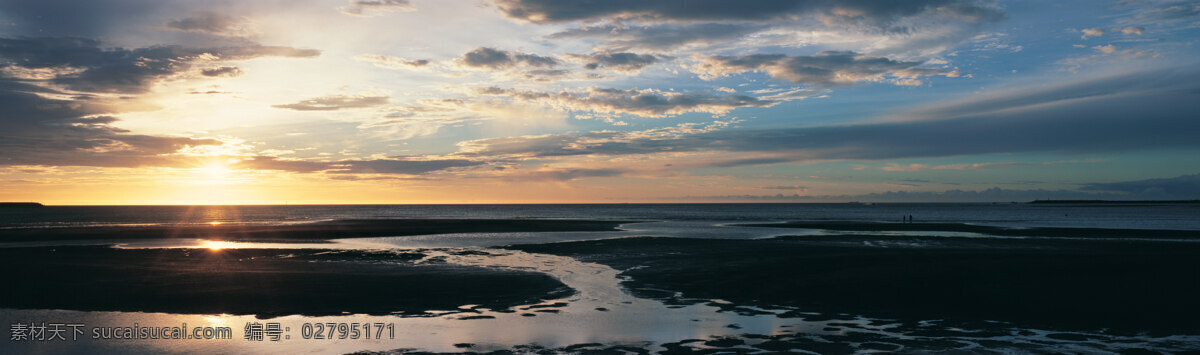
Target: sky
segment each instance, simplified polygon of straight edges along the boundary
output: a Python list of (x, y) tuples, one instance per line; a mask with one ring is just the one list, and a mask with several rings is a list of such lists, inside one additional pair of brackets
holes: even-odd
[(0, 0), (0, 201), (36, 201), (48, 204), (279, 204), (775, 202), (1001, 202), (1043, 199), (1200, 199), (1200, 0), (1040, 1), (942, 0), (879, 1), (545, 0), (34, 1)]

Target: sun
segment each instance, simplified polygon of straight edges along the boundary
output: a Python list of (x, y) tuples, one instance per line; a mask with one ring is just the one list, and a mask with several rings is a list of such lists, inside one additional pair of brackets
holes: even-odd
[(226, 184), (233, 183), (235, 179), (235, 171), (224, 164), (219, 162), (215, 162), (195, 168), (194, 170), (197, 174), (197, 180), (206, 184)]
[(199, 169), (203, 176), (210, 180), (221, 180), (227, 178), (231, 172), (229, 168), (222, 164), (218, 163), (214, 163), (203, 166)]

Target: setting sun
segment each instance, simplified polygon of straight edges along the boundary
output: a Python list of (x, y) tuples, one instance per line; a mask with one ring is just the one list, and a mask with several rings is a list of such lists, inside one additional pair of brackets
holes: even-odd
[(222, 183), (227, 182), (231, 174), (231, 170), (221, 163), (212, 163), (197, 169), (201, 177), (211, 183)]

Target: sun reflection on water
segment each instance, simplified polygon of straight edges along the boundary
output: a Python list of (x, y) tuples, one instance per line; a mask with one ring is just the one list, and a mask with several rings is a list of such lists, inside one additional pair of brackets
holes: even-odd
[(201, 243), (201, 248), (206, 248), (213, 251), (219, 251), (225, 249), (236, 248), (237, 246), (235, 243), (222, 241), (216, 241), (206, 240)]

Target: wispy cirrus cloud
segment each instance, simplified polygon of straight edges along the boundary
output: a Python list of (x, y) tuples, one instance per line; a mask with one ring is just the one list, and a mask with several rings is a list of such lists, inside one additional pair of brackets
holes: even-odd
[(276, 108), (300, 111), (330, 111), (363, 108), (385, 105), (390, 102), (390, 97), (382, 95), (361, 94), (359, 95), (330, 95), (306, 99), (290, 104), (285, 104), (271, 105)]
[(373, 64), (379, 67), (391, 69), (404, 69), (423, 68), (431, 64), (431, 61), (426, 59), (418, 59), (412, 60), (400, 57), (381, 55), (360, 55), (355, 57), (356, 60), (368, 62)]
[(591, 88), (580, 91), (546, 92), (489, 87), (477, 89), (476, 94), (507, 97), (519, 100), (539, 102), (566, 110), (607, 113), (629, 114), (646, 117), (658, 117), (676, 115), (691, 112), (704, 112), (716, 114), (723, 114), (740, 107), (770, 107), (780, 101), (768, 101), (745, 95), (721, 95), (699, 92), (674, 92), (651, 89), (623, 89)]
[(914, 61), (900, 61), (879, 57), (870, 57), (852, 52), (837, 52), (827, 51), (808, 56), (791, 56), (780, 54), (759, 54), (740, 56), (707, 56), (692, 58), (696, 63), (687, 67), (693, 72), (699, 74), (701, 78), (710, 79), (751, 71), (763, 71), (775, 79), (787, 81), (796, 84), (823, 86), (841, 86), (870, 81), (882, 81), (887, 80), (900, 85), (911, 85), (920, 84), (919, 78), (936, 75), (954, 77), (960, 75), (956, 71), (922, 67), (923, 63)]
[(348, 4), (337, 9), (344, 14), (365, 17), (376, 16), (395, 11), (415, 11), (416, 7), (408, 0), (348, 0)]
[(396, 157), (385, 159), (321, 161), (292, 160), (266, 156), (257, 156), (238, 161), (235, 165), (236, 168), (275, 170), (302, 173), (322, 172), (326, 174), (370, 174), (393, 175), (420, 175), (442, 171), (449, 169), (482, 165), (487, 163), (462, 159), (453, 159), (422, 157)]

